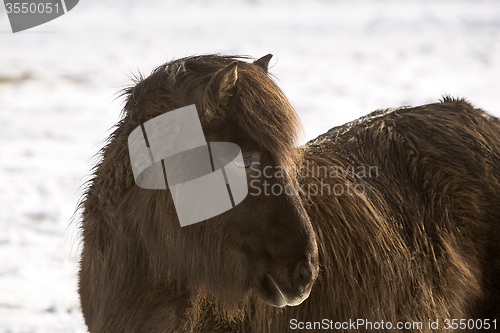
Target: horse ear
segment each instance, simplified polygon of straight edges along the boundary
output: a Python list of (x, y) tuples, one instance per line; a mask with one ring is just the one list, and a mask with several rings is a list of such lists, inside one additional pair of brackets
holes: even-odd
[(269, 62), (273, 55), (272, 54), (268, 54), (254, 61), (253, 64), (259, 67), (265, 72), (267, 73), (268, 72), (268, 68)]
[(204, 102), (206, 110), (205, 113), (205, 120), (209, 121), (213, 118), (217, 117), (217, 113), (220, 113), (221, 107), (226, 106), (229, 102), (230, 98), (234, 95), (238, 79), (237, 66), (239, 62), (235, 61), (230, 64), (216, 73), (210, 80), (205, 91)]

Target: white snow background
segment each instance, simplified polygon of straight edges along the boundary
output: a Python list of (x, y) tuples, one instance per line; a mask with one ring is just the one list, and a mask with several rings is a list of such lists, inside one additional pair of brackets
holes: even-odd
[(140, 1), (84, 0), (64, 16), (41, 26), (15, 34), (11, 33), (5, 8), (0, 8), (0, 333), (57, 332), (86, 332), (76, 295), (79, 247), (78, 216), (71, 222), (84, 183), (95, 160), (94, 155), (103, 145), (103, 141), (119, 118), (122, 99), (115, 99), (119, 90), (131, 83), (128, 76), (139, 71), (146, 75), (156, 66), (178, 57), (206, 53), (247, 54), (256, 58), (272, 52), (270, 72), (276, 75), (278, 83), (298, 111), (305, 128), (304, 141), (315, 137), (331, 128), (380, 108), (436, 102), (444, 94), (466, 98), (476, 105), (500, 117), (500, 1), (280, 1)]

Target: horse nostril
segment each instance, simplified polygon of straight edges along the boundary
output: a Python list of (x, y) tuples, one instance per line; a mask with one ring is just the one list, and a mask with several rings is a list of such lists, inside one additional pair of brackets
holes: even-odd
[(308, 263), (304, 262), (299, 262), (301, 263), (297, 264), (294, 270), (293, 277), (293, 285), (298, 288), (302, 290), (302, 289), (306, 289), (311, 281), (312, 276), (312, 272)]

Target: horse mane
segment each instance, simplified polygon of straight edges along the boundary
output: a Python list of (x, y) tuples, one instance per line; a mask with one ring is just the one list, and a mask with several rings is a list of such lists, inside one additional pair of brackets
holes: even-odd
[[(290, 147), (295, 147), (302, 132), (301, 122), (286, 97), (267, 72), (255, 65), (244, 61), (250, 58), (245, 56), (224, 56), (216, 54), (209, 54), (182, 58), (167, 63), (154, 69), (151, 74), (145, 79), (140, 75), (134, 86), (126, 88), (122, 94), (127, 98), (124, 110), (126, 120), (132, 122), (143, 122), (163, 113), (184, 106), (188, 103), (195, 103), (205, 132), (215, 132), (222, 127), (234, 126), (240, 130), (244, 141), (254, 143), (274, 156), (282, 157), (286, 161), (286, 157), (294, 154)], [(204, 91), (212, 76), (218, 71), (236, 61), (238, 68), (238, 88), (227, 113), (217, 122), (204, 121), (203, 115), (206, 111), (206, 106), (203, 102)]]
[[(299, 118), (283, 93), (266, 72), (254, 64), (243, 61), (249, 58), (244, 56), (225, 56), (213, 54), (184, 57), (167, 63), (154, 69), (146, 79), (140, 73), (134, 77), (134, 85), (124, 89), (121, 94), (126, 100), (122, 113), (122, 118), (116, 125), (115, 131), (107, 138), (105, 147), (98, 153), (101, 158), (102, 163), (94, 168), (92, 178), (88, 183), (98, 187), (100, 191), (107, 190), (107, 194), (102, 193), (102, 198), (110, 199), (111, 193), (115, 194), (118, 186), (121, 194), (135, 184), (132, 173), (127, 146), (127, 139), (132, 130), (146, 121), (164, 113), (194, 103), (197, 107), (205, 134), (223, 132), (227, 128), (237, 128), (238, 139), (240, 143), (252, 145), (269, 153), (277, 164), (292, 167), (296, 164), (299, 157), (296, 147), (302, 132), (302, 127)], [(226, 113), (222, 118), (209, 122), (203, 116), (206, 110), (203, 100), (204, 90), (212, 76), (218, 71), (234, 61), (238, 63), (238, 88)], [(88, 188), (85, 197), (90, 192)], [(98, 176), (105, 175), (106, 179)]]

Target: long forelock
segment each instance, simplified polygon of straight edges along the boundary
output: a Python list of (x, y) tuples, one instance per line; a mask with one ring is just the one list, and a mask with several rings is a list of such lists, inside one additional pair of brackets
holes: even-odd
[(211, 76), (218, 71), (234, 61), (238, 61), (238, 74), (237, 93), (233, 98), (222, 125), (237, 126), (236, 130), (245, 135), (248, 140), (267, 151), (275, 158), (277, 163), (284, 164), (289, 167), (295, 159), (296, 146), (302, 134), (302, 128), (301, 123), (295, 111), (281, 90), (276, 84), (271, 76), (252, 64), (244, 61), (248, 57), (232, 56), (206, 55), (207, 56), (192, 57), (180, 59), (173, 64), (167, 64), (164, 70), (175, 74), (174, 80), (179, 90), (180, 95), (183, 100), (193, 100), (192, 91), (198, 91), (194, 99), (199, 100)]
[[(147, 78), (136, 76), (135, 86), (127, 88), (123, 93), (126, 97), (125, 113), (131, 115), (140, 115), (133, 118), (143, 122), (160, 114), (184, 106), (189, 101), (201, 101), (206, 86), (212, 75), (234, 61), (238, 61), (238, 75), (237, 94), (233, 98), (229, 109), (223, 120), (222, 125), (236, 126), (236, 130), (257, 146), (271, 154), (277, 163), (285, 166), (290, 166), (294, 163), (297, 143), (303, 133), (300, 121), (295, 111), (283, 93), (270, 76), (259, 68), (251, 63), (244, 61), (249, 58), (245, 56), (223, 56), (215, 54), (209, 54), (178, 59), (155, 68)], [(145, 107), (146, 103), (150, 106), (153, 100), (158, 97), (152, 94), (160, 94), (162, 98), (168, 99), (169, 103), (161, 108)], [(205, 111), (199, 110), (200, 114)]]
[(272, 79), (265, 74), (251, 71), (247, 76), (244, 70), (239, 83), (238, 98), (234, 105), (235, 111), (234, 115), (239, 128), (254, 142), (267, 151), (276, 159), (276, 162), (285, 166), (290, 166), (295, 158), (296, 147), (302, 134), (302, 128), (301, 123), (295, 111), (285, 96)]

